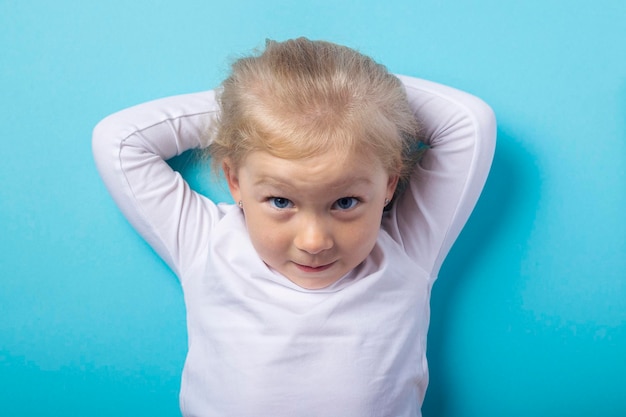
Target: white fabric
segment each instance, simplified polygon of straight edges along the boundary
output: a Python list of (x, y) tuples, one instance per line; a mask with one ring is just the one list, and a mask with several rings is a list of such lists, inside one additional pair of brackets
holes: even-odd
[(488, 105), (467, 93), (427, 81), (401, 76), (429, 149), (414, 173), (408, 190), (384, 218), (375, 249), (363, 264), (331, 286), (321, 290), (305, 290), (267, 268), (255, 252), (249, 240), (241, 210), (236, 206), (214, 203), (190, 189), (187, 183), (164, 162), (188, 149), (202, 146), (202, 139), (217, 110), (213, 92), (178, 96), (146, 103), (109, 116), (95, 128), (93, 146), (97, 165), (108, 189), (127, 218), (177, 274), (183, 287), (187, 312), (189, 353), (183, 371), (180, 403), (183, 416), (363, 417), (372, 416), (419, 416), (428, 380), (425, 352), (429, 313), (430, 289), (444, 259), (474, 207), (489, 170), (495, 146), (495, 119)]

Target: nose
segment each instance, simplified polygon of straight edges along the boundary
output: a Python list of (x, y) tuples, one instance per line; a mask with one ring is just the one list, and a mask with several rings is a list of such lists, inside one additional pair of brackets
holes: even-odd
[(332, 234), (328, 225), (323, 220), (316, 217), (309, 217), (302, 220), (298, 231), (294, 240), (294, 244), (298, 249), (314, 255), (320, 253), (333, 247), (334, 244)]

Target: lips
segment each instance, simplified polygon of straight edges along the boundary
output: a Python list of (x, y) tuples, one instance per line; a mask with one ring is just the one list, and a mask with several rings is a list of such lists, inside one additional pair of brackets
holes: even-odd
[(315, 266), (305, 265), (297, 263), (294, 262), (295, 266), (300, 270), (304, 272), (311, 273), (322, 272), (330, 268), (334, 263), (324, 264), (326, 265)]

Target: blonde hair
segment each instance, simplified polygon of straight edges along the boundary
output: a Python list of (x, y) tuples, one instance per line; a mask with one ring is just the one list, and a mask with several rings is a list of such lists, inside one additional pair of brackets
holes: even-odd
[(390, 174), (406, 178), (415, 154), (418, 127), (413, 114), (409, 107), (403, 84), (384, 67), (365, 55), (347, 47), (323, 41), (310, 41), (306, 37), (280, 42), (268, 40), (262, 53), (242, 58), (234, 62), (230, 76), (223, 82), (218, 97), (221, 110), (208, 152), (217, 171), (225, 159), (229, 159), (236, 170), (250, 152), (265, 151), (277, 157), (288, 159), (305, 158), (330, 151), (346, 156), (354, 152), (377, 157)]

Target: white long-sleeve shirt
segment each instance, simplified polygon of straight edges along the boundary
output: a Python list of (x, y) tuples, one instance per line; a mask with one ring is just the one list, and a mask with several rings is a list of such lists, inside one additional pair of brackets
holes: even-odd
[(419, 416), (428, 380), (426, 354), (430, 290), (443, 261), (470, 214), (481, 191), (490, 167), (495, 145), (495, 120), (491, 109), (475, 96), (421, 79), (399, 76), (405, 85), (411, 107), (422, 128), (423, 139), (428, 149), (412, 176), (409, 188), (384, 217), (374, 250), (360, 266), (329, 287), (318, 290), (303, 289), (266, 266), (254, 250), (247, 233), (242, 210), (232, 205), (216, 204), (196, 192), (164, 161), (189, 149), (206, 145), (205, 135), (218, 109), (213, 91), (167, 98), (132, 107), (107, 117), (95, 127), (93, 145), (97, 166), (109, 191), (129, 221), (171, 267), (180, 279), (186, 303), (189, 349), (182, 377), (180, 400), (183, 416), (240, 417), (318, 417)]

